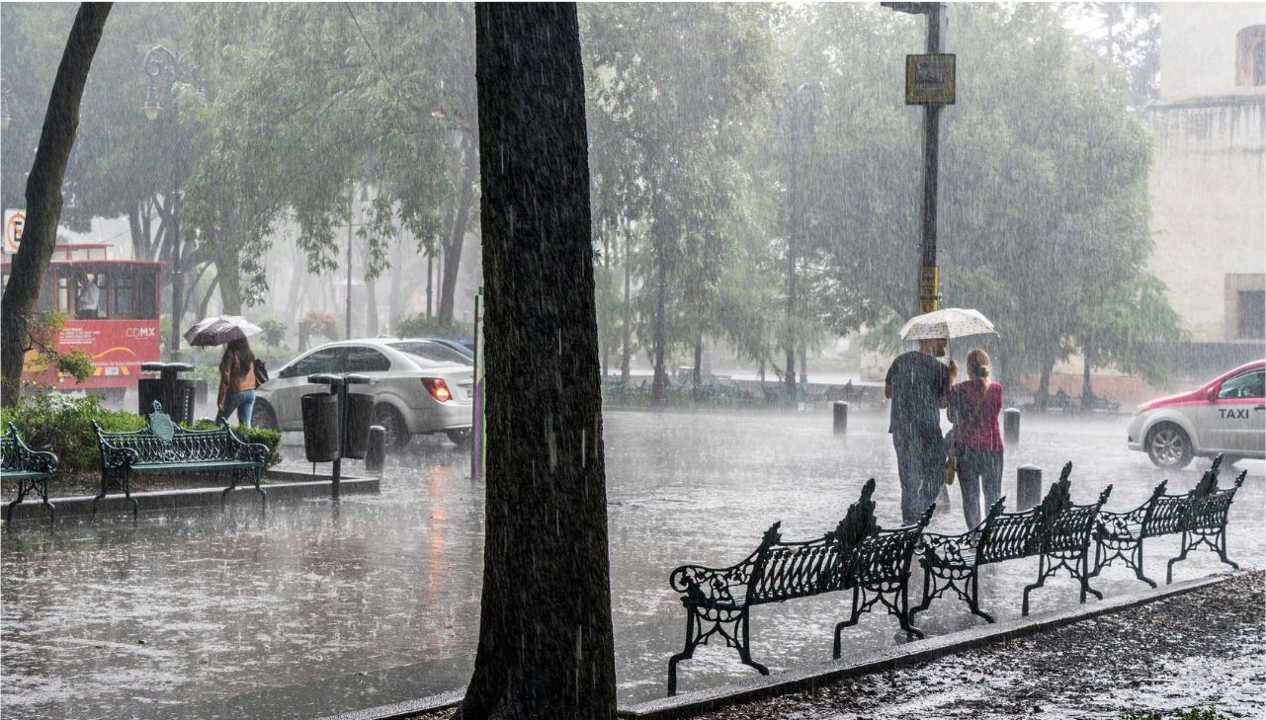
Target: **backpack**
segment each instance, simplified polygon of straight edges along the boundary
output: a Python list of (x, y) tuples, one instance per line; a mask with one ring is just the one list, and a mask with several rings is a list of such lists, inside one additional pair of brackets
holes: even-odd
[(266, 365), (263, 360), (256, 358), (253, 362), (253, 370), (256, 380), (258, 386), (265, 383), (270, 379)]

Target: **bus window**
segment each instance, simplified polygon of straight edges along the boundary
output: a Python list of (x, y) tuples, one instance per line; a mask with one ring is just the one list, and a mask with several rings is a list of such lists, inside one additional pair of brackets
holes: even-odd
[(158, 319), (156, 280), (157, 280), (157, 268), (153, 266), (148, 266), (133, 271), (133, 302), (135, 319)]
[[(57, 279), (56, 304), (56, 308), (59, 312), (70, 315), (74, 308), (73, 297), (71, 285), (72, 278), (66, 274), (59, 272)], [(66, 273), (71, 272), (66, 269)]]
[(111, 309), (111, 316), (117, 318), (133, 319), (137, 317), (136, 312), (136, 306), (135, 279), (132, 273), (125, 270), (115, 273), (113, 292), (113, 305)]
[(75, 293), (75, 316), (79, 319), (102, 319), (108, 317), (107, 309), (108, 305), (107, 301), (108, 277), (106, 273), (100, 272), (80, 272), (76, 274)]

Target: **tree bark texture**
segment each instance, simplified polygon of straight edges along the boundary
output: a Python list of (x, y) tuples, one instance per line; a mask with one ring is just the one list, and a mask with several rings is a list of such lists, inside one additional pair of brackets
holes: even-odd
[(13, 259), (11, 275), (3, 295), (0, 317), (0, 400), (9, 405), (18, 400), (27, 324), (38, 300), (41, 284), (53, 254), (63, 202), (62, 183), (79, 124), (79, 109), (85, 83), (112, 3), (83, 3), (78, 10), (57, 71), (42, 128), (39, 144), (25, 191), (27, 218), (20, 247)]
[(487, 364), (488, 426), (484, 571), (476, 665), (459, 716), (465, 720), (492, 718), (614, 718), (616, 697), (610, 595), (600, 387), (583, 76), (575, 4), (476, 4), (476, 43), (482, 189), (481, 210), (486, 297)]

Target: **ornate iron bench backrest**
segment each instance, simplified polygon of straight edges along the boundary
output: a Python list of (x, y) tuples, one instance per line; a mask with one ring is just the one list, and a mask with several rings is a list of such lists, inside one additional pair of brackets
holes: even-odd
[(1163, 495), (1156, 499), (1150, 516), (1143, 524), (1141, 536), (1145, 538), (1159, 536), (1179, 532), (1187, 515), (1190, 502), (1189, 494), (1185, 493), (1181, 495)]
[(25, 454), (18, 441), (16, 428), (11, 423), (6, 430), (0, 437), (0, 471), (16, 471), (21, 470)]
[(1112, 484), (1103, 490), (1095, 503), (1084, 505), (1075, 505), (1070, 502), (1054, 517), (1048, 530), (1044, 547), (1046, 552), (1063, 551), (1080, 551), (1088, 545), (1093, 527), (1100, 509), (1111, 493)]
[(885, 582), (894, 582), (902, 580), (908, 572), (914, 550), (936, 507), (934, 502), (924, 513), (916, 524), (889, 530), (880, 529), (862, 539), (849, 561), (849, 570), (847, 576), (849, 584), (868, 585)]
[(1059, 480), (1054, 483), (1041, 503), (1029, 510), (1017, 513), (999, 513), (983, 534), (978, 549), (977, 565), (999, 562), (1031, 556), (1040, 552), (1048, 528), (1053, 520), (1068, 502), (1068, 491), (1071, 463), (1067, 463), (1063, 469)]
[(747, 601), (749, 605), (780, 601), (809, 596), (840, 588), (840, 546), (832, 533), (818, 539), (802, 542), (782, 542), (780, 538), (768, 546), (762, 545), (748, 589)]
[(780, 524), (776, 523), (768, 530), (757, 553), (755, 564), (748, 586), (748, 605), (774, 602), (813, 595), (843, 588), (846, 582), (844, 567), (860, 540), (878, 530), (874, 515), (874, 503), (871, 499), (875, 486), (873, 477), (864, 486), (859, 500), (851, 505), (836, 529), (822, 538), (803, 542), (782, 542), (779, 530)]
[(137, 453), (137, 462), (143, 463), (194, 461), (207, 461), (232, 457), (235, 452), (235, 443), (226, 425), (212, 430), (188, 430), (175, 425), (162, 410), (161, 404), (155, 400), (153, 412), (149, 415), (147, 428), (130, 432), (108, 432), (96, 427), (99, 438), (113, 446), (131, 449)]
[(1243, 470), (1237, 477), (1231, 487), (1223, 489), (1214, 489), (1208, 494), (1201, 497), (1193, 498), (1191, 511), (1189, 528), (1197, 530), (1217, 529), (1226, 525), (1230, 507), (1237, 491), (1245, 480), (1247, 471)]

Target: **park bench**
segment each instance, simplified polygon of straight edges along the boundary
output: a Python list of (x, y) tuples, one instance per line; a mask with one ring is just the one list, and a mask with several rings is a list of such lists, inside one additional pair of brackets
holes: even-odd
[(1194, 501), (1207, 495), (1214, 488), (1222, 459), (1219, 454), (1194, 488), (1184, 494), (1166, 494), (1167, 480), (1159, 483), (1148, 500), (1138, 507), (1127, 512), (1102, 512), (1096, 526), (1096, 543), (1095, 576), (1118, 559), (1134, 570), (1137, 577), (1155, 588), (1157, 584), (1143, 574), (1143, 541), (1148, 538), (1181, 533)]
[(1074, 506), (1068, 496), (1072, 463), (1067, 463), (1043, 500), (1028, 511), (1004, 514), (1004, 498), (993, 504), (983, 520), (976, 527), (957, 535), (927, 533), (923, 535), (920, 562), (924, 569), (924, 587), (921, 603), (911, 611), (911, 615), (927, 610), (933, 600), (952, 592), (967, 603), (971, 612), (992, 623), (996, 620), (979, 606), (979, 568), (985, 565), (1035, 556), (1039, 556), (1038, 582), (1025, 588), (1022, 613), (1028, 615), (1028, 592), (1044, 584), (1045, 579), (1061, 568), (1067, 569), (1082, 584), (1082, 603), (1087, 591), (1099, 595), (1088, 586), (1088, 550), (1091, 526), (1098, 508), (1110, 492), (1110, 487), (1102, 493), (1098, 504)]
[(822, 537), (806, 541), (783, 541), (777, 521), (766, 531), (758, 548), (738, 564), (721, 569), (689, 564), (673, 570), (669, 583), (680, 595), (687, 614), (687, 630), (684, 650), (669, 659), (668, 695), (675, 695), (677, 662), (691, 658), (695, 649), (716, 635), (738, 651), (741, 662), (767, 676), (768, 668), (751, 659), (749, 635), (750, 607), (808, 597), (849, 588), (855, 589), (850, 619), (838, 624), (835, 633), (835, 656), (839, 657), (839, 636), (843, 628), (856, 623), (861, 614), (880, 601), (910, 634), (923, 635), (908, 623), (904, 576), (908, 579), (910, 562), (919, 534), (933, 512), (929, 508), (919, 525), (884, 532), (875, 522), (873, 495), (875, 481), (870, 479), (836, 528)]
[(40, 495), (43, 503), (48, 506), (50, 523), (55, 519), (55, 507), (48, 499), (47, 481), (52, 471), (56, 469), (59, 461), (57, 456), (50, 452), (33, 450), (25, 444), (14, 426), (10, 424), (8, 430), (0, 436), (0, 475), (3, 479), (17, 483), (17, 497), (7, 505), (5, 518), (6, 522), (10, 521), (14, 506), (22, 502), (28, 492), (35, 491)]
[(1246, 479), (1247, 471), (1242, 470), (1230, 488), (1217, 488), (1217, 472), (1205, 473), (1201, 482), (1193, 491), (1190, 506), (1181, 523), (1181, 553), (1169, 561), (1167, 567), (1167, 584), (1172, 582), (1172, 569), (1174, 564), (1186, 558), (1189, 552), (1204, 544), (1216, 553), (1221, 561), (1235, 569), (1240, 567), (1226, 556), (1226, 527), (1229, 517), (1229, 510), (1236, 493)]
[(245, 443), (239, 439), (225, 423), (213, 430), (190, 430), (176, 426), (162, 409), (161, 404), (156, 400), (146, 428), (130, 432), (105, 432), (94, 420), (92, 424), (97, 437), (101, 454), (102, 476), (101, 492), (93, 500), (93, 513), (98, 503), (113, 487), (119, 488), (132, 504), (135, 517), (140, 507), (131, 494), (131, 476), (138, 474), (179, 474), (213, 472), (230, 474), (230, 484), (222, 493), (222, 504), (241, 481), (250, 481), (267, 503), (267, 495), (260, 485), (260, 476), (270, 456), (270, 450), (266, 445)]

